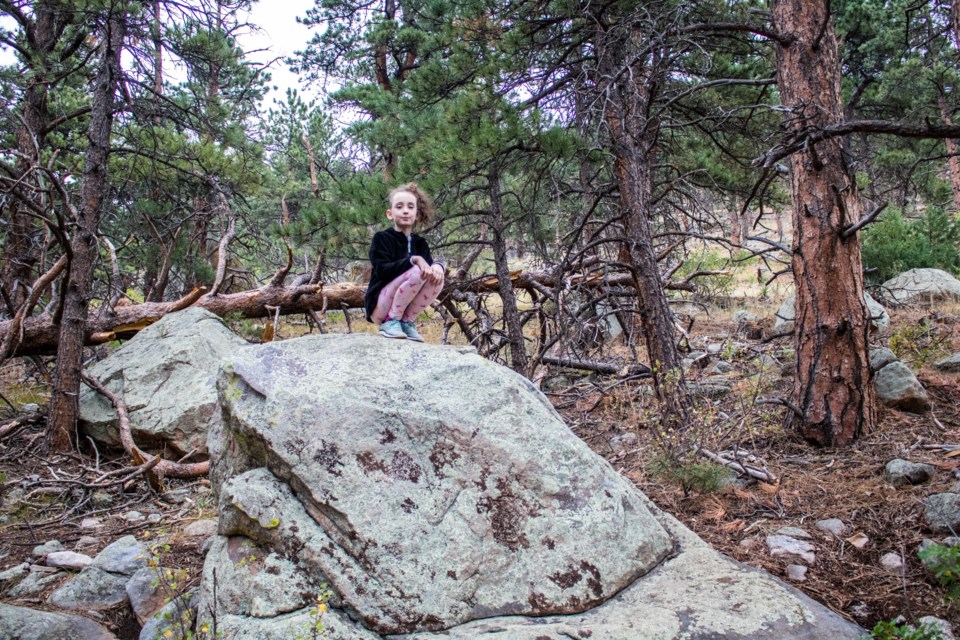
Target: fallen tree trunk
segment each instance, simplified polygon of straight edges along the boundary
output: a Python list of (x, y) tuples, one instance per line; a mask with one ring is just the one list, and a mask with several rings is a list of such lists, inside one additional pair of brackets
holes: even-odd
[[(247, 318), (273, 317), (279, 307), (281, 315), (304, 314), (320, 310), (363, 309), (366, 285), (352, 283), (288, 286), (270, 285), (240, 293), (210, 295), (201, 289), (195, 290), (180, 300), (171, 302), (152, 302), (116, 307), (108, 313), (91, 313), (87, 323), (86, 345), (96, 345), (119, 339), (128, 339), (165, 315), (192, 306), (201, 307), (221, 317), (238, 314)], [(561, 280), (551, 273), (514, 271), (509, 276), (515, 289), (549, 289), (557, 286), (572, 287), (629, 286), (633, 283), (631, 274), (597, 272), (571, 275)], [(11, 356), (46, 355), (56, 353), (58, 329), (50, 315), (24, 319), (20, 331), (21, 341)], [(450, 280), (440, 295), (440, 300), (455, 293), (499, 293), (497, 276), (486, 276), (478, 279)], [(0, 336), (6, 335), (12, 321), (0, 322)]]

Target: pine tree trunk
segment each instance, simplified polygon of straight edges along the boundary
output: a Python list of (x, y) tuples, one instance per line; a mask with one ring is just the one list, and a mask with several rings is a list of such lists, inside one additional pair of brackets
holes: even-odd
[(663, 287), (653, 239), (652, 219), (653, 179), (658, 122), (648, 118), (659, 82), (654, 69), (645, 65), (648, 56), (638, 55), (636, 50), (643, 47), (642, 35), (626, 29), (626, 35), (617, 36), (598, 27), (595, 38), (598, 74), (601, 86), (597, 88), (603, 97), (603, 116), (609, 133), (619, 194), (619, 204), (625, 227), (626, 245), (621, 253), (629, 262), (634, 276), (638, 300), (638, 311), (660, 407), (662, 425), (667, 431), (684, 428), (688, 423), (690, 402), (674, 337), (673, 316)]
[[(954, 206), (954, 211), (960, 212), (960, 156), (957, 155), (958, 151), (957, 140), (950, 138), (946, 138), (945, 144), (948, 155), (948, 166)], [(952, 124), (952, 119), (946, 97), (942, 91), (938, 95), (939, 106), (942, 122), (947, 125)]]
[(92, 106), (88, 134), (88, 146), (82, 180), (81, 197), (76, 229), (71, 242), (71, 258), (60, 326), (57, 355), (57, 366), (49, 411), (50, 427), (47, 437), (47, 444), (51, 449), (61, 451), (69, 449), (76, 425), (79, 408), (80, 377), (89, 299), (95, 263), (98, 253), (98, 226), (107, 188), (108, 164), (115, 95), (120, 78), (120, 57), (126, 26), (124, 13), (115, 13), (110, 16), (101, 45), (103, 49), (102, 59), (93, 87)]
[[(859, 235), (843, 238), (844, 230), (860, 219), (861, 211), (856, 184), (844, 161), (841, 138), (819, 143), (791, 157), (793, 221), (793, 270), (796, 288), (795, 346), (797, 357), (792, 402), (802, 415), (790, 414), (787, 419), (805, 439), (827, 446), (843, 446), (872, 431), (876, 418), (876, 400), (868, 356), (869, 314), (864, 300), (862, 264)], [(786, 110), (785, 125), (789, 133), (834, 124), (843, 120), (837, 43), (826, 0), (778, 0), (773, 9), (775, 29), (794, 40), (779, 49), (778, 69), (781, 100)]]
[(491, 197), (491, 217), (489, 226), (492, 232), (492, 246), (505, 327), (510, 348), (511, 360), (510, 367), (522, 375), (528, 375), (529, 365), (519, 312), (516, 302), (515, 292), (511, 281), (507, 255), (507, 249), (505, 235), (505, 222), (502, 207), (499, 175), (495, 172), (488, 177)]
[[(30, 64), (34, 67), (27, 74), (27, 85), (22, 98), (19, 125), (16, 130), (17, 150), (16, 171), (18, 176), (22, 176), (24, 185), (32, 185), (34, 181), (28, 174), (39, 169), (39, 152), (44, 146), (44, 130), (50, 119), (47, 106), (49, 72), (46, 65), (59, 39), (56, 30), (57, 15), (49, 2), (37, 2), (34, 7), (35, 19), (28, 40), (35, 54)], [(28, 293), (27, 287), (33, 280), (35, 270), (40, 259), (39, 248), (42, 244), (42, 232), (29, 212), (27, 205), (15, 200), (11, 206), (3, 251), (0, 281), (16, 309), (26, 300)], [(31, 198), (29, 191), (25, 189), (22, 197)]]

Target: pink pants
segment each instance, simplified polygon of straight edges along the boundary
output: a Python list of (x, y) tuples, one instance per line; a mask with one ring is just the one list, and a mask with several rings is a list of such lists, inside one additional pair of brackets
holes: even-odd
[(388, 318), (405, 321), (412, 321), (435, 300), (443, 286), (443, 278), (438, 284), (428, 284), (421, 269), (414, 266), (393, 280), (383, 288), (379, 294), (377, 304), (371, 318), (376, 324), (381, 324)]

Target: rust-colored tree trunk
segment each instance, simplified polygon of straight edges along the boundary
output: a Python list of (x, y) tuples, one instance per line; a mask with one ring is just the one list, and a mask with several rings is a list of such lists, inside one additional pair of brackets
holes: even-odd
[[(793, 224), (793, 270), (796, 287), (795, 347), (797, 356), (792, 402), (799, 413), (790, 413), (788, 420), (804, 438), (822, 445), (845, 446), (873, 429), (876, 418), (876, 400), (868, 356), (869, 314), (864, 300), (862, 259), (858, 234), (843, 233), (862, 216), (858, 191), (842, 155), (842, 139), (836, 138), (813, 145), (791, 157)], [(792, 41), (778, 50), (778, 74), (782, 105), (786, 108), (785, 125), (788, 132), (831, 125), (843, 121), (837, 44), (827, 0), (778, 0), (773, 9), (774, 28)]]
[[(960, 156), (958, 156), (958, 148), (957, 141), (952, 138), (945, 138), (945, 144), (948, 155), (948, 166), (954, 206), (954, 211), (960, 212)], [(942, 122), (947, 125), (953, 124), (951, 115), (947, 100), (942, 90), (939, 92), (938, 99)]]
[[(662, 424), (668, 430), (683, 428), (688, 422), (690, 402), (674, 337), (674, 323), (662, 282), (653, 240), (652, 218), (653, 172), (659, 123), (649, 117), (660, 79), (650, 55), (639, 55), (645, 46), (642, 34), (637, 30), (618, 27), (604, 29), (603, 17), (598, 19), (595, 36), (599, 90), (604, 99), (603, 115), (610, 137), (621, 212), (625, 225), (626, 245), (621, 253), (628, 259), (634, 275), (641, 324), (660, 407)], [(614, 29), (619, 29), (622, 33), (613, 34)]]
[(59, 333), (56, 374), (49, 408), (50, 428), (47, 437), (48, 446), (55, 450), (65, 450), (70, 447), (78, 416), (80, 379), (90, 292), (98, 249), (98, 230), (101, 210), (107, 190), (108, 164), (115, 95), (120, 81), (120, 57), (126, 28), (125, 13), (113, 13), (107, 22), (102, 40), (102, 60), (93, 84), (91, 117), (87, 136), (88, 142), (81, 186), (81, 199), (76, 228), (70, 246), (70, 263)]

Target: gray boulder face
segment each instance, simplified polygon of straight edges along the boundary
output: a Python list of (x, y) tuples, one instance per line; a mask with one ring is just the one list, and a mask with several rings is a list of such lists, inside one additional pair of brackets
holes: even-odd
[(894, 362), (898, 362), (899, 358), (889, 348), (883, 347), (870, 349), (869, 355), (871, 370), (875, 372)]
[(227, 361), (218, 383), (226, 418), (209, 442), (219, 503), (219, 531), (206, 558), (197, 607), (200, 627), (216, 612), (218, 629), (237, 639), (280, 640), (309, 632), (317, 597), (328, 585), (333, 594), (323, 620), (332, 640), (491, 638), (593, 637), (614, 640), (644, 638), (858, 638), (863, 631), (765, 573), (745, 568), (711, 549), (676, 520), (658, 509), (573, 434), (529, 381), (467, 349), (427, 345), (363, 335), (304, 337), (243, 350)]
[(917, 268), (905, 272), (881, 284), (881, 290), (898, 304), (911, 304), (960, 299), (960, 281), (946, 271), (929, 268)]
[(930, 411), (932, 407), (929, 397), (926, 391), (909, 367), (899, 361), (887, 364), (875, 374), (875, 382), (878, 398), (886, 406), (907, 412), (921, 414)]
[(83, 616), (48, 612), (12, 606), (0, 602), (0, 640), (94, 640), (116, 640), (116, 636), (97, 623)]
[[(215, 386), (216, 375), (222, 358), (246, 346), (246, 342), (227, 328), (219, 317), (205, 310), (193, 307), (165, 316), (124, 344), (108, 357), (91, 368), (91, 373), (112, 391), (120, 392), (128, 405), (133, 436), (140, 447), (153, 449), (167, 446), (181, 455), (194, 450), (206, 454), (207, 432), (212, 424), (221, 420)], [(97, 441), (112, 446), (119, 446), (118, 418), (108, 400), (84, 386), (80, 396), (80, 427)]]
[(477, 355), (474, 350), (409, 345), (371, 336), (318, 336), (246, 349), (231, 358), (220, 384), (224, 409), (226, 450), (215, 461), (215, 479), (236, 476), (220, 487), (220, 535), (242, 535), (269, 549), (300, 550), (301, 565), (313, 575), (323, 574), (369, 628), (386, 633), (443, 627), (477, 618), (513, 614), (532, 615), (576, 613), (595, 605), (649, 571), (674, 550), (669, 536), (648, 512), (628, 482), (594, 455), (564, 424), (546, 399), (524, 378)]
[[(787, 297), (781, 305), (775, 315), (774, 331), (779, 333), (793, 330), (796, 314), (795, 310), (796, 294), (794, 293)], [(887, 310), (869, 294), (865, 293), (864, 298), (870, 313), (872, 329), (881, 331), (887, 328), (891, 322)]]

